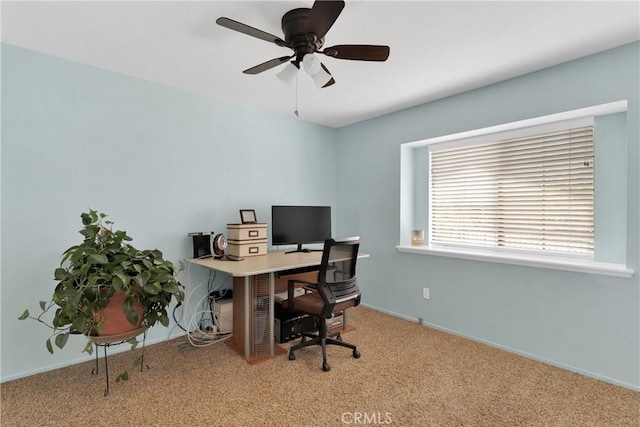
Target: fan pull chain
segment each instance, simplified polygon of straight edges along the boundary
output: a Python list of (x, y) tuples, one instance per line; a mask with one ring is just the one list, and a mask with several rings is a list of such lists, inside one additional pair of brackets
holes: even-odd
[(295, 104), (295, 109), (294, 113), (296, 117), (299, 117), (298, 104), (298, 74), (300, 73), (296, 73), (296, 77)]

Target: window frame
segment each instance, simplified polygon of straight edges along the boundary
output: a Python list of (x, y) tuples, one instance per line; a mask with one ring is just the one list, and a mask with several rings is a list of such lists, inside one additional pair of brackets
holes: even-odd
[[(486, 248), (472, 248), (430, 244), (430, 223), (421, 220), (415, 206), (419, 191), (416, 181), (423, 181), (416, 178), (421, 166), (415, 164), (418, 153), (432, 145), (445, 143), (456, 144), (495, 139), (496, 135), (506, 135), (522, 133), (529, 129), (552, 127), (561, 122), (586, 120), (585, 118), (627, 112), (627, 101), (623, 100), (604, 104), (485, 128), (401, 144), (401, 171), (400, 218), (400, 242), (395, 248), (400, 252), (447, 257), (563, 270), (630, 278), (634, 271), (620, 263), (600, 261), (570, 254), (548, 254), (525, 250), (510, 250)], [(411, 229), (424, 228), (428, 229), (425, 245), (411, 246)], [(598, 244), (596, 240), (596, 252)]]

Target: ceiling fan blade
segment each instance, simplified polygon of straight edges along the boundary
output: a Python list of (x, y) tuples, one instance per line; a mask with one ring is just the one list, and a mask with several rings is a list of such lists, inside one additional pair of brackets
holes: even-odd
[(257, 74), (273, 68), (286, 62), (294, 56), (284, 56), (282, 57), (276, 58), (265, 62), (250, 68), (243, 71), (243, 73), (248, 74)]
[(337, 45), (325, 49), (321, 53), (335, 58), (344, 59), (368, 61), (386, 61), (390, 52), (389, 46), (375, 45)]
[(323, 38), (335, 22), (340, 14), (345, 5), (345, 1), (330, 1), (316, 0), (313, 5), (307, 16), (307, 31), (315, 34), (319, 39)]
[(271, 34), (247, 25), (233, 20), (225, 17), (221, 17), (216, 20), (217, 24), (232, 30), (257, 38), (270, 42), (274, 43), (279, 46), (286, 46), (286, 43), (280, 38), (276, 36)]
[(321, 63), (321, 66), (325, 72), (331, 76), (331, 78), (327, 83), (322, 86), (322, 88), (325, 88), (334, 84), (335, 84), (335, 81), (330, 72), (325, 65)]

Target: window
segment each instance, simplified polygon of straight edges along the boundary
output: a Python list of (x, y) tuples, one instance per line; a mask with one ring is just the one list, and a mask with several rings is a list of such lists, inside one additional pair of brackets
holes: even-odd
[[(628, 161), (626, 147), (629, 139), (626, 122), (627, 100), (622, 100), (563, 112), (405, 143), (400, 146), (400, 203), (399, 244), (395, 247), (400, 252), (623, 277), (630, 277), (635, 271), (627, 267), (627, 199)], [(424, 230), (428, 236), (424, 245), (411, 241), (413, 230)]]
[(496, 140), (480, 143), (453, 144), (449, 143), (433, 146), (430, 151), (430, 217), (431, 243), (440, 244), (487, 247), (498, 249), (542, 251), (593, 257), (594, 247), (594, 155), (593, 123), (585, 126), (567, 128), (560, 123), (557, 130), (514, 138)]

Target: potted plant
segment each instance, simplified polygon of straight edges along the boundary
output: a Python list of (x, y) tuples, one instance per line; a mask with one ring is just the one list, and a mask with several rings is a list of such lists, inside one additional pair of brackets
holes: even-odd
[[(47, 350), (53, 354), (53, 342), (60, 350), (67, 342), (70, 334), (84, 334), (89, 340), (83, 351), (92, 354), (93, 344), (91, 337), (102, 336), (106, 333), (116, 335), (120, 332), (108, 325), (110, 317), (104, 312), (110, 303), (117, 301), (115, 311), (127, 319), (124, 332), (131, 331), (141, 327), (150, 327), (159, 322), (166, 327), (169, 323), (167, 309), (174, 296), (179, 304), (184, 296), (181, 284), (176, 280), (177, 270), (171, 262), (164, 259), (161, 250), (138, 250), (129, 243), (132, 239), (123, 230), (112, 231), (113, 222), (105, 220), (105, 214), (92, 210), (81, 214), (83, 242), (67, 249), (63, 254), (60, 267), (55, 270), (54, 277), (58, 283), (50, 301), (40, 301), (41, 313), (36, 317), (30, 315), (27, 309), (18, 319), (34, 319), (54, 330), (46, 342)], [(44, 315), (55, 306), (55, 314), (50, 322), (43, 319)], [(129, 379), (126, 371), (118, 376), (117, 381)], [(134, 336), (129, 341), (133, 349), (139, 343)], [(139, 356), (134, 362), (134, 367), (140, 363)]]

